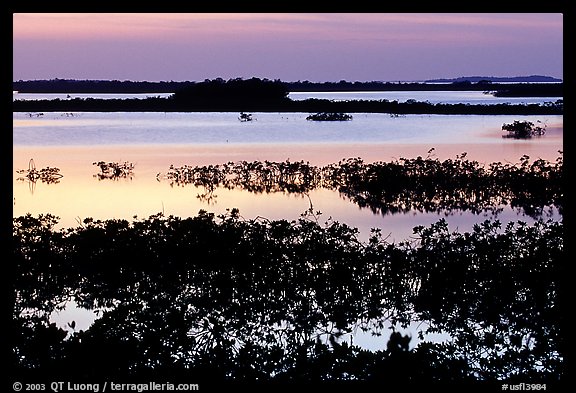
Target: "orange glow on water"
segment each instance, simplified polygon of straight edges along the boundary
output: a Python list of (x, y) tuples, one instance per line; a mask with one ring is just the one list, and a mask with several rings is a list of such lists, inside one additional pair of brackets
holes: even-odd
[[(343, 199), (335, 192), (324, 189), (312, 190), (308, 196), (282, 193), (256, 194), (240, 190), (216, 189), (210, 200), (197, 198), (207, 190), (191, 186), (171, 186), (169, 181), (156, 175), (166, 173), (170, 166), (222, 164), (228, 162), (263, 160), (278, 161), (303, 161), (319, 166), (335, 163), (344, 158), (362, 157), (365, 162), (388, 161), (400, 158), (426, 157), (428, 146), (397, 144), (360, 144), (262, 145), (209, 145), (205, 146), (191, 145), (46, 147), (15, 147), (13, 157), (14, 174), (13, 189), (14, 202), (13, 217), (30, 213), (34, 215), (51, 213), (61, 218), (61, 227), (76, 227), (79, 221), (88, 217), (104, 220), (112, 218), (130, 219), (135, 216), (142, 219), (158, 213), (186, 217), (194, 216), (202, 209), (219, 214), (226, 213), (226, 209), (239, 208), (242, 215), (248, 219), (260, 216), (272, 219), (296, 219), (311, 206), (325, 213), (322, 220), (330, 216), (354, 226), (375, 226), (387, 221), (410, 232), (411, 220), (403, 220), (402, 215), (383, 219), (366, 210), (362, 213), (356, 205)], [(435, 146), (434, 157), (444, 160), (467, 151), (467, 158), (485, 163), (504, 160), (516, 163), (523, 154), (553, 161), (558, 157), (558, 144), (550, 144), (548, 151), (542, 144), (523, 144), (514, 149), (509, 146), (486, 143), (467, 146), (444, 144)], [(58, 167), (63, 176), (58, 184), (35, 183), (34, 187), (24, 181), (18, 181), (16, 170), (27, 169), (30, 158), (34, 160), (36, 168)], [(135, 163), (133, 179), (98, 180), (96, 176), (100, 169), (91, 163), (99, 161)]]

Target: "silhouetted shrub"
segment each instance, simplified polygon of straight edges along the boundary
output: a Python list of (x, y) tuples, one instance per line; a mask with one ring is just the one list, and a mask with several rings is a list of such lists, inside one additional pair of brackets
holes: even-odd
[[(367, 241), (360, 241), (357, 229), (330, 219), (322, 225), (312, 207), (297, 220), (244, 219), (236, 208), (218, 216), (203, 210), (193, 217), (183, 218), (158, 214), (139, 220), (112, 219), (103, 221), (87, 218), (75, 228), (55, 230), (58, 218), (50, 214), (33, 217), (29, 214), (13, 218), (12, 263), (14, 273), (11, 293), (13, 316), (7, 340), (13, 348), (8, 359), (12, 377), (104, 378), (185, 376), (195, 382), (243, 381), (302, 382), (357, 380), (384, 383), (400, 379), (408, 383), (445, 383), (518, 381), (555, 384), (564, 378), (564, 310), (560, 296), (566, 262), (563, 221), (538, 218), (532, 225), (518, 220), (504, 226), (496, 219), (479, 222), (468, 232), (450, 231), (446, 220), (413, 228), (414, 238), (389, 244), (375, 228)], [(444, 189), (464, 187), (465, 182), (482, 189), (501, 182), (503, 194), (523, 188), (528, 192), (521, 199), (524, 203), (563, 195), (561, 158), (553, 165), (540, 159), (530, 163), (526, 155), (519, 165), (495, 163), (485, 169), (459, 155), (458, 160), (402, 159), (389, 163), (366, 164), (355, 158), (325, 168), (328, 181), (377, 203), (414, 197), (401, 190), (408, 185), (432, 196), (431, 178), (438, 184), (434, 192), (443, 197)], [(242, 163), (222, 167), (172, 168), (176, 181), (207, 181), (252, 187), (256, 179), (305, 187), (306, 178), (321, 182), (318, 169), (306, 163)], [(68, 322), (69, 331), (55, 325), (50, 317), (71, 302), (98, 315), (87, 330), (77, 330), (74, 321)], [(377, 338), (384, 329), (392, 332), (380, 351), (368, 351), (353, 343), (354, 331), (372, 332)], [(427, 335), (439, 332), (448, 338), (434, 343)], [(411, 336), (396, 330), (418, 323)], [(388, 190), (382, 178), (391, 182)]]
[(545, 134), (545, 127), (535, 126), (533, 122), (527, 121), (518, 121), (516, 120), (512, 123), (507, 123), (503, 124), (502, 129), (508, 131), (508, 135), (502, 136), (505, 137), (520, 139), (525, 139), (530, 138), (533, 136), (540, 136)]
[(317, 112), (319, 113), (312, 114), (306, 117), (306, 120), (321, 121), (343, 121), (352, 120), (353, 117), (351, 115), (343, 113), (327, 112)]

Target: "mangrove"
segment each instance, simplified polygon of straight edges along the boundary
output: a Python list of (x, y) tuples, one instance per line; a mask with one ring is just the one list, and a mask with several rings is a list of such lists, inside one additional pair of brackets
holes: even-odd
[[(190, 83), (175, 91), (168, 97), (153, 96), (144, 98), (106, 99), (88, 98), (74, 98), (45, 100), (13, 100), (13, 112), (162, 112), (196, 112), (200, 111), (235, 112), (303, 112), (316, 113), (320, 112), (339, 113), (387, 113), (400, 115), (405, 114), (489, 114), (558, 115), (563, 113), (563, 99), (558, 99), (542, 104), (435, 104), (410, 100), (406, 102), (383, 100), (363, 100), (335, 101), (324, 99), (293, 100), (288, 97), (290, 85), (279, 80), (253, 78), (249, 79), (236, 78), (225, 81), (221, 77), (212, 80)], [(435, 85), (418, 84), (424, 91)], [(559, 88), (552, 97), (564, 97)], [(506, 89), (514, 89), (514, 86), (506, 85)], [(537, 93), (524, 93), (529, 96)], [(494, 91), (494, 86), (490, 84), (490, 88)], [(485, 89), (485, 84), (479, 86)]]
[[(563, 251), (563, 221), (539, 220), (532, 224), (512, 222), (503, 227), (498, 220), (485, 220), (464, 233), (451, 231), (443, 218), (428, 227), (414, 227), (415, 238), (398, 243), (387, 243), (376, 229), (366, 243), (358, 239), (357, 229), (334, 221), (322, 225), (305, 214), (298, 220), (243, 219), (235, 208), (219, 216), (203, 211), (188, 219), (158, 214), (145, 219), (84, 220), (79, 227), (56, 231), (57, 217), (49, 215), (14, 217), (12, 248), (14, 268), (12, 328), (9, 341), (12, 351), (8, 360), (12, 377), (89, 378), (172, 378), (179, 375), (204, 383), (224, 381), (271, 382), (371, 381), (386, 385), (399, 378), (405, 383), (536, 382), (552, 385), (561, 381), (564, 376), (563, 315), (559, 286), (567, 261)], [(95, 315), (90, 327), (78, 330), (70, 320), (67, 326), (57, 326), (50, 317), (71, 302)], [(383, 349), (369, 350), (354, 342), (356, 332), (370, 333)], [(418, 326), (411, 334), (395, 334), (411, 326)], [(439, 341), (428, 337), (441, 332), (446, 338)]]
[[(331, 219), (321, 223), (311, 207), (295, 220), (245, 219), (235, 207), (220, 216), (201, 209), (196, 216), (183, 218), (159, 213), (143, 219), (85, 219), (75, 228), (56, 229), (59, 218), (50, 214), (14, 216), (11, 242), (13, 273), (11, 287), (12, 318), (6, 339), (11, 349), (7, 361), (12, 378), (73, 378), (79, 381), (132, 378), (161, 379), (183, 377), (206, 386), (222, 382), (300, 384), (361, 381), (385, 386), (401, 381), (405, 386), (485, 383), (494, 385), (528, 383), (546, 384), (552, 390), (567, 377), (565, 363), (566, 310), (561, 298), (568, 260), (564, 250), (563, 217), (552, 219), (534, 213), (535, 222), (512, 221), (504, 225), (496, 218), (484, 219), (465, 232), (450, 229), (445, 219), (414, 227), (411, 238), (391, 243), (375, 227), (367, 240), (360, 240), (358, 229)], [(185, 186), (191, 183), (244, 187), (261, 193), (276, 186), (287, 192), (304, 192), (325, 182), (352, 197), (378, 204), (402, 199), (406, 204), (419, 193), (458, 203), (459, 196), (472, 205), (499, 195), (527, 205), (564, 204), (563, 157), (552, 163), (523, 156), (519, 164), (493, 163), (485, 167), (460, 155), (454, 160), (440, 161), (431, 157), (432, 148), (428, 157), (367, 164), (357, 157), (319, 168), (303, 162), (244, 162), (222, 166), (172, 168), (163, 178)], [(93, 314), (92, 322), (82, 329), (74, 318), (58, 326), (53, 316), (71, 305)], [(380, 349), (367, 349), (357, 341), (359, 333), (369, 334)]]

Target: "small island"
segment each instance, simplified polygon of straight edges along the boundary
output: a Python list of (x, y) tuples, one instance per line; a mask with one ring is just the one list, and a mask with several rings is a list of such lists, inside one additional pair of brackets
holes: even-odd
[(545, 127), (537, 126), (532, 122), (528, 121), (520, 121), (516, 120), (512, 123), (506, 123), (502, 125), (502, 130), (508, 131), (508, 134), (502, 136), (505, 138), (524, 139), (528, 139), (534, 136), (541, 136), (545, 134), (546, 129), (546, 125), (543, 126)]
[(337, 112), (317, 112), (319, 113), (312, 114), (306, 117), (306, 120), (317, 121), (345, 121), (352, 120), (352, 116), (348, 114), (340, 112), (336, 113)]

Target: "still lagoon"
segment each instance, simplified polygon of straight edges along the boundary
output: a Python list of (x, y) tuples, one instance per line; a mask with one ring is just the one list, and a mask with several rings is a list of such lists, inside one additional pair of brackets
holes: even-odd
[[(78, 227), (84, 219), (144, 219), (158, 213), (183, 217), (196, 216), (200, 210), (223, 214), (238, 207), (241, 217), (296, 220), (310, 208), (321, 213), (320, 220), (342, 222), (359, 229), (359, 240), (366, 241), (372, 228), (378, 228), (389, 242), (400, 242), (413, 236), (413, 228), (418, 225), (429, 225), (444, 217), (452, 230), (464, 231), (487, 218), (494, 218), (493, 213), (473, 213), (468, 211), (388, 213), (384, 214), (360, 207), (333, 189), (317, 188), (303, 194), (277, 192), (257, 193), (239, 189), (216, 188), (207, 199), (205, 189), (191, 185), (175, 185), (164, 177), (171, 167), (213, 165), (244, 161), (303, 161), (320, 167), (349, 158), (361, 157), (366, 163), (420, 157), (454, 159), (466, 153), (466, 158), (488, 166), (492, 162), (517, 163), (524, 154), (533, 159), (556, 160), (563, 149), (563, 116), (413, 115), (393, 117), (387, 114), (354, 113), (352, 121), (332, 122), (315, 122), (305, 120), (309, 113), (253, 113), (253, 122), (240, 122), (238, 113), (224, 112), (166, 113), (83, 112), (75, 113), (48, 112), (44, 113), (13, 113), (13, 216), (51, 214), (59, 216), (59, 228)], [(347, 93), (291, 93), (291, 99), (324, 98), (336, 100), (361, 99), (417, 100), (448, 103), (465, 102), (477, 104), (501, 103), (504, 99), (476, 92), (351, 92)], [(524, 140), (503, 138), (502, 125), (516, 120), (529, 121), (546, 127), (545, 135)], [(72, 318), (83, 329), (89, 328), (95, 317), (92, 311), (79, 309), (72, 303), (51, 318), (63, 329)], [(133, 173), (125, 178), (101, 179), (95, 162), (134, 163)], [(56, 182), (29, 181), (16, 171), (37, 168), (58, 168), (62, 177)], [(535, 219), (504, 205), (495, 217), (504, 222), (520, 220), (531, 222)], [(385, 341), (376, 342), (368, 335), (357, 334), (355, 338), (357, 345), (378, 350)], [(48, 95), (14, 94), (14, 99), (67, 98)], [(506, 99), (509, 103), (555, 101), (558, 97), (529, 99)], [(547, 214), (553, 218), (562, 219), (551, 208)]]
[[(216, 189), (210, 201), (197, 198), (204, 191), (191, 185), (173, 186), (162, 177), (171, 167), (211, 165), (242, 161), (303, 161), (320, 167), (346, 158), (361, 157), (365, 162), (388, 161), (404, 158), (432, 157), (444, 160), (466, 153), (467, 158), (488, 165), (493, 161), (515, 163), (524, 155), (554, 161), (563, 149), (563, 116), (412, 115), (393, 117), (387, 114), (355, 113), (352, 121), (336, 122), (315, 122), (306, 120), (307, 113), (253, 113), (254, 122), (240, 122), (237, 113), (60, 113), (52, 112), (41, 114), (13, 113), (13, 173), (14, 215), (51, 213), (58, 216), (63, 227), (76, 226), (79, 220), (89, 217), (96, 219), (146, 217), (161, 212), (166, 215), (195, 216), (201, 208), (219, 214), (236, 207), (246, 219), (261, 216), (274, 219), (295, 219), (311, 205), (323, 215), (359, 228), (363, 234), (374, 226), (391, 235), (391, 239), (401, 240), (410, 235), (412, 226), (437, 221), (438, 214), (419, 213), (381, 216), (367, 209), (361, 209), (332, 190), (316, 189), (305, 195), (275, 193), (269, 194), (256, 194), (241, 190)], [(546, 125), (546, 135), (525, 140), (503, 138), (502, 123), (525, 120)], [(48, 184), (23, 180), (16, 171), (29, 168), (32, 159), (36, 169), (48, 167), (58, 167), (63, 177), (56, 183)], [(98, 178), (99, 168), (93, 164), (97, 161), (134, 163), (133, 176), (115, 180)], [(464, 212), (447, 218), (461, 229), (465, 222), (477, 222), (479, 218)], [(514, 219), (517, 214), (509, 208), (502, 212), (503, 218)]]

